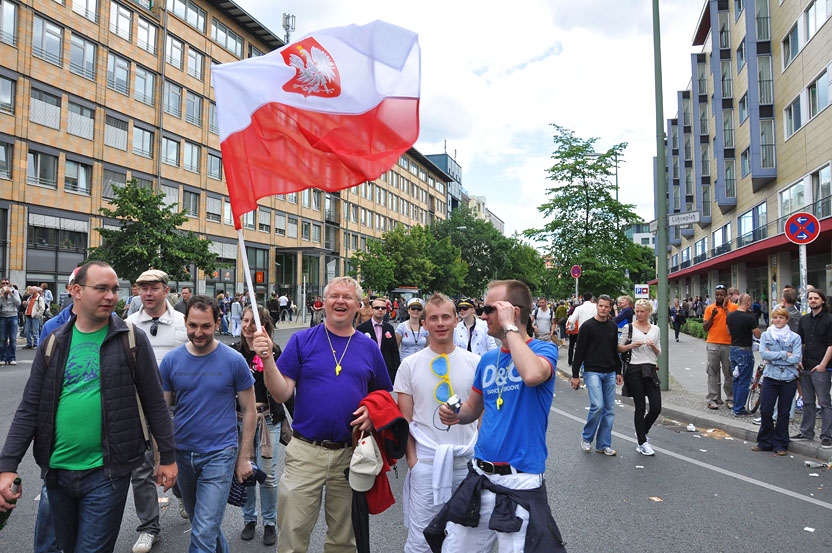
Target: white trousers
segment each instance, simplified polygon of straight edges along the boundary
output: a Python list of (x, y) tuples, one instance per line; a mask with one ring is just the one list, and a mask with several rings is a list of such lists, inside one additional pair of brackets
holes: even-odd
[[(433, 505), (433, 464), (418, 461), (407, 475), (405, 485), (409, 489), (405, 511), (407, 515), (405, 525), (408, 529), (408, 535), (404, 549), (405, 553), (430, 553), (430, 548), (425, 539), (423, 532), (444, 505)], [(455, 490), (466, 476), (468, 472), (467, 466), (453, 470), (453, 486)]]
[[(442, 553), (457, 553), (463, 551), (479, 552), (492, 551), (496, 540), (497, 546), (497, 553), (524, 553), (525, 540), (529, 519), (529, 512), (518, 504), (516, 508), (516, 515), (523, 520), (520, 531), (512, 533), (497, 532), (488, 528), (490, 518), (495, 506), (496, 496), (493, 492), (484, 489), (481, 494), (481, 503), (479, 525), (475, 528), (464, 526), (449, 522), (446, 527), (447, 536), (443, 544)], [(535, 489), (543, 485), (543, 474), (518, 473), (506, 475), (485, 475), (489, 480), (498, 485), (517, 490)], [(485, 474), (475, 465), (474, 470), (481, 474)]]

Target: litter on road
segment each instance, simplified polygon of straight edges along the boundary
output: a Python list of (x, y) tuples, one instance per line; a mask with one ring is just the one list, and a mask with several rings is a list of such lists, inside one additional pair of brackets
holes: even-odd
[(652, 495), (649, 499), (655, 502), (662, 502), (663, 500), (661, 498), (653, 496)]

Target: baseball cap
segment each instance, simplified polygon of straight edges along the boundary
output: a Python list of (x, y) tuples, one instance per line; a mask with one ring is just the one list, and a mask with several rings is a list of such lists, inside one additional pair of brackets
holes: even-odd
[(362, 436), (354, 450), (350, 464), (349, 477), (350, 486), (354, 491), (361, 492), (367, 492), (373, 487), (376, 477), (380, 472), (383, 466), (380, 452), (376, 441), (371, 434), (366, 436)]
[(168, 279), (168, 275), (163, 271), (154, 269), (150, 269), (142, 273), (136, 280), (135, 284), (147, 284), (151, 283), (160, 282), (167, 285)]
[(77, 273), (80, 268), (81, 267), (76, 267), (72, 272), (67, 282), (67, 286), (74, 284), (74, 281)]
[(424, 303), (422, 299), (413, 297), (415, 298), (412, 298), (408, 301), (407, 306), (409, 308), (415, 305), (417, 305), (422, 308), (424, 308)]

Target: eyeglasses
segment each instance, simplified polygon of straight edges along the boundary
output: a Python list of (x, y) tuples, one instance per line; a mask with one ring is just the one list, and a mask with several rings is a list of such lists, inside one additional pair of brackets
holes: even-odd
[(151, 320), (153, 321), (150, 328), (150, 334), (155, 337), (157, 335), (159, 324), (159, 317), (155, 317)]
[(422, 311), (422, 307), (418, 306), (411, 306), (409, 309), (409, 310)]
[(87, 287), (92, 289), (101, 294), (106, 294), (107, 292), (111, 292), (115, 295), (118, 295), (120, 291), (120, 287), (118, 286), (109, 287), (105, 285), (101, 285), (91, 286), (79, 284), (79, 286), (83, 287)]
[(386, 308), (386, 306), (373, 306), (372, 309), (377, 310), (385, 310)]
[(432, 360), (430, 364), (431, 370), (440, 380), (436, 386), (434, 392), (434, 396), (437, 402), (442, 403), (446, 403), (451, 396), (454, 395), (453, 389), (449, 377), (449, 361), (446, 354), (441, 354)]

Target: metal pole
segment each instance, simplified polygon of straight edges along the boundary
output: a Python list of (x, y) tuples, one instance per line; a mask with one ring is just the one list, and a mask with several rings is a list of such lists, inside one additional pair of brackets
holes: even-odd
[(579, 291), (579, 287), (578, 289), (579, 282), (579, 278), (575, 278), (575, 299), (577, 302), (579, 295), (578, 297)]
[(656, 200), (657, 238), (656, 243), (658, 260), (657, 267), (658, 293), (658, 325), (661, 330), (661, 352), (659, 358), (659, 375), (662, 390), (669, 390), (668, 351), (669, 344), (668, 327), (668, 270), (667, 253), (668, 243), (666, 163), (663, 106), (660, 29), (659, 6), (658, 0), (653, 0), (653, 28), (656, 118), (656, 143), (657, 147), (656, 168)]
[(799, 244), (799, 251), (800, 289), (801, 314), (806, 314), (810, 311), (808, 307), (807, 288), (808, 288), (807, 267), (807, 261), (806, 244)]

